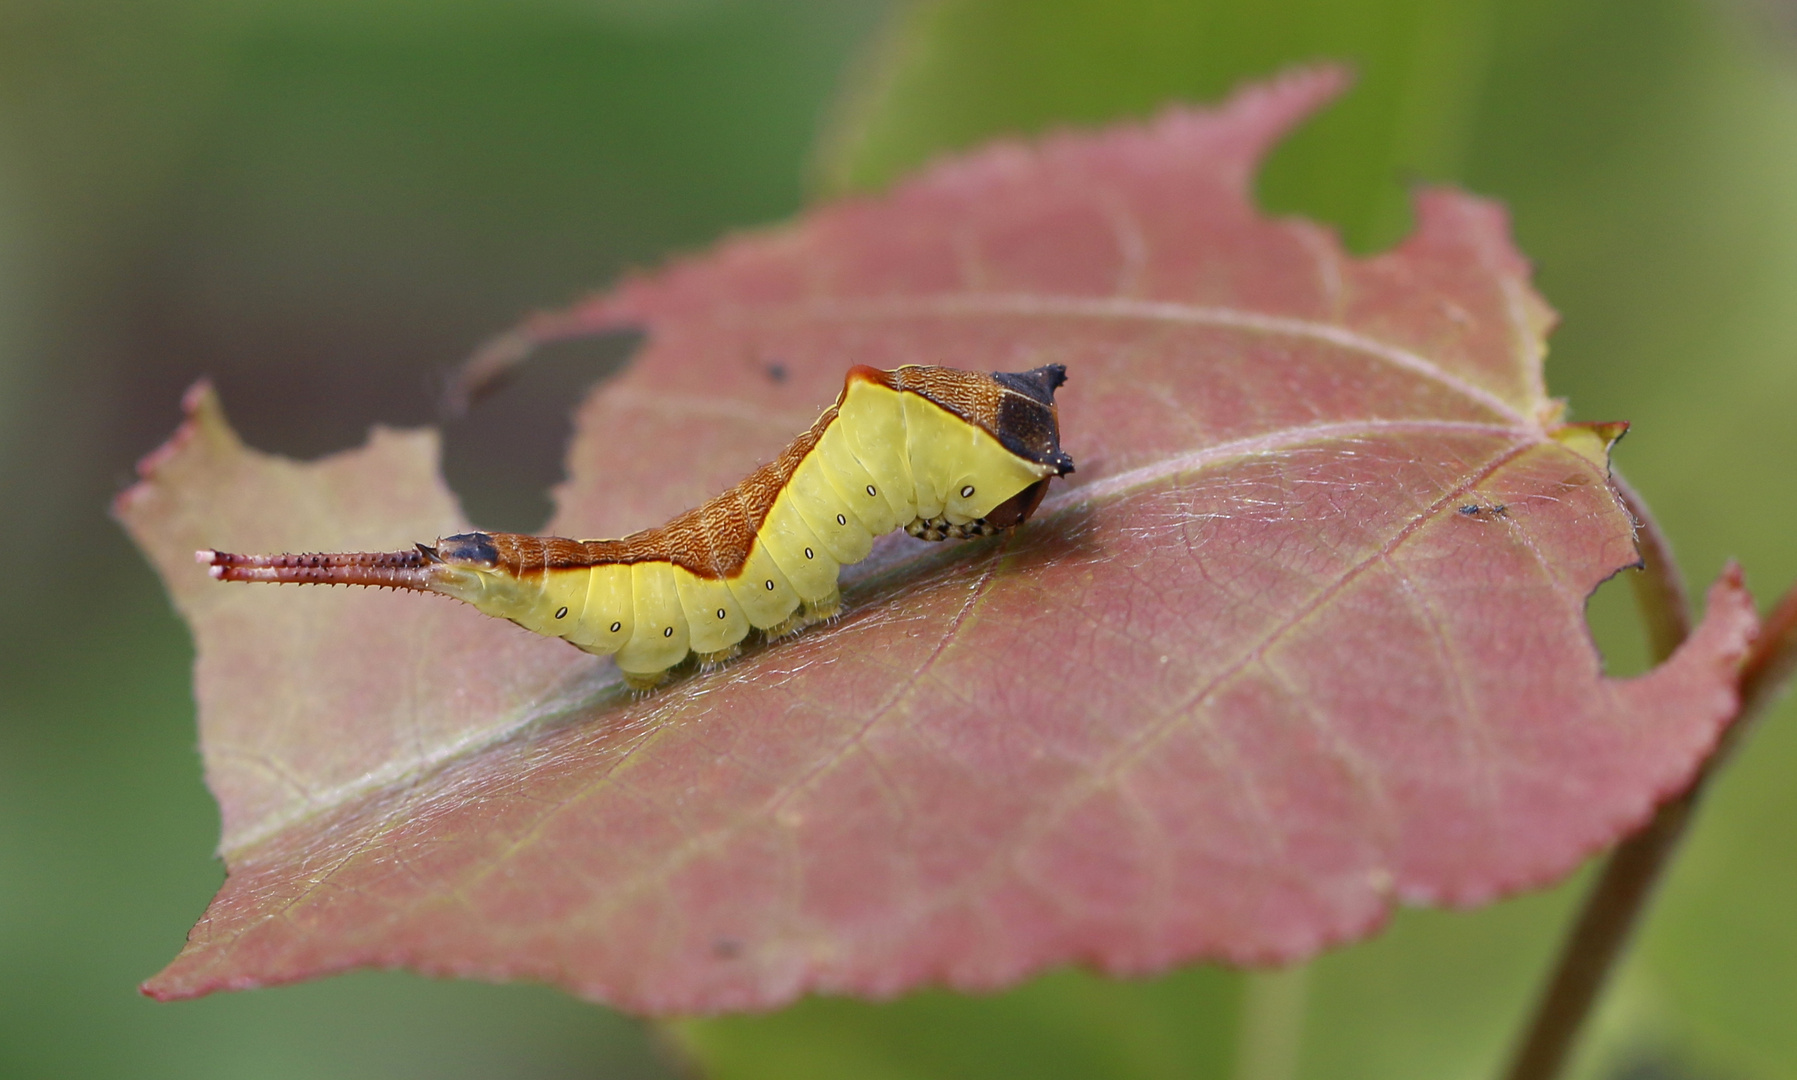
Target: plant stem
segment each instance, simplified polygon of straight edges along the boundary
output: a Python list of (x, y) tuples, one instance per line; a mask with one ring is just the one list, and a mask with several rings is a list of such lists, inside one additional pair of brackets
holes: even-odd
[[(1686, 791), (1661, 806), (1646, 827), (1617, 846), (1588, 896), (1559, 957), (1553, 976), (1506, 1075), (1509, 1080), (1552, 1080), (1561, 1075), (1580, 1032), (1663, 871), (1688, 826), (1703, 788), (1760, 712), (1776, 698), (1797, 666), (1797, 586), (1792, 586), (1767, 620), (1741, 670), (1740, 703), (1737, 715)], [(1633, 584), (1656, 665), (1668, 658), (1689, 633), (1690, 620), (1684, 587), (1664, 536), (1636, 494), (1617, 476), (1616, 488), (1638, 523), (1643, 567)]]
[(1639, 496), (1618, 473), (1610, 479), (1637, 524), (1637, 544), (1642, 560), (1641, 569), (1629, 577), (1647, 635), (1650, 653), (1654, 666), (1669, 659), (1690, 633), (1691, 615), (1686, 586), (1673, 557), (1669, 543)]
[(1234, 1080), (1292, 1080), (1298, 1073), (1303, 1027), (1307, 1007), (1310, 966), (1306, 964), (1268, 971), (1254, 971), (1246, 973), (1241, 1029), (1238, 1041), (1237, 1059), (1233, 1074)]
[(1793, 584), (1762, 622), (1760, 635), (1743, 666), (1741, 688), (1743, 717), (1754, 717), (1773, 704), (1788, 686), (1797, 668), (1797, 584)]
[(1660, 807), (1646, 827), (1617, 846), (1589, 895), (1560, 954), (1553, 977), (1507, 1074), (1509, 1080), (1551, 1080), (1559, 1076), (1616, 959), (1620, 956), (1655, 884), (1689, 821), (1696, 792), (1696, 786)]

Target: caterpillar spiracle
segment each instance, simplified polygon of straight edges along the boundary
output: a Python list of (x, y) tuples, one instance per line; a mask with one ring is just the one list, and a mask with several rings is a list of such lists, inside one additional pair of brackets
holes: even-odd
[(752, 627), (776, 638), (839, 612), (839, 569), (867, 557), (874, 538), (898, 527), (929, 541), (985, 535), (1020, 525), (1036, 510), (1051, 478), (1073, 472), (1073, 460), (1061, 450), (1054, 392), (1066, 379), (1058, 363), (1019, 373), (980, 373), (935, 366), (853, 367), (836, 402), (782, 453), (731, 489), (662, 525), (618, 540), (584, 540), (471, 531), (392, 553), (240, 555), (204, 549), (196, 555), (217, 580), (377, 586), (445, 594), (542, 635), (560, 638), (589, 653), (611, 656), (633, 688), (652, 688), (692, 652), (708, 665), (734, 657)]

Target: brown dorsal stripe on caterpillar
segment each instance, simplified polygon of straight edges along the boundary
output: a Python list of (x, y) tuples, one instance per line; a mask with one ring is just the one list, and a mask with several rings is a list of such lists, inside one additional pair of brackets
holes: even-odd
[(874, 538), (898, 527), (930, 540), (984, 535), (1019, 525), (1035, 511), (1051, 478), (1073, 472), (1073, 460), (1060, 449), (1054, 392), (1066, 379), (1059, 364), (1018, 373), (977, 373), (942, 367), (852, 368), (836, 402), (779, 456), (728, 491), (662, 525), (618, 540), (584, 540), (470, 531), (404, 552), (241, 556), (208, 550), (196, 554), (220, 580), (365, 585), (441, 593), (597, 655), (612, 654), (631, 686), (655, 686), (691, 652), (707, 665), (733, 657), (752, 627), (774, 638), (837, 613), (839, 567), (865, 559)]

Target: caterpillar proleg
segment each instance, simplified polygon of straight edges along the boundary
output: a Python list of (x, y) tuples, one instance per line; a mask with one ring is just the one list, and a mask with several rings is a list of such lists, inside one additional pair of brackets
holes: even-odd
[(1061, 364), (1018, 373), (977, 373), (942, 367), (851, 368), (837, 401), (781, 454), (733, 488), (661, 526), (617, 540), (582, 540), (468, 531), (400, 552), (244, 556), (203, 549), (196, 556), (218, 580), (377, 586), (445, 594), (537, 633), (566, 640), (589, 653), (611, 655), (633, 688), (652, 688), (692, 652), (708, 665), (733, 657), (752, 627), (774, 638), (837, 613), (839, 568), (867, 557), (874, 538), (901, 526), (914, 536), (935, 540), (985, 535), (1019, 525), (1035, 511), (1051, 478), (1073, 472), (1073, 460), (1060, 449), (1054, 392), (1066, 379)]

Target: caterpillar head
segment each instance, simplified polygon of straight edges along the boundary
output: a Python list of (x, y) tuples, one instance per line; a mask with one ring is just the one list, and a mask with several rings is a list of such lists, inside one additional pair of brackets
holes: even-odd
[(1040, 464), (1053, 467), (1057, 477), (1075, 472), (1072, 458), (1061, 449), (1058, 440), (1058, 415), (1054, 400), (1054, 391), (1066, 382), (1065, 366), (1051, 363), (1029, 371), (1016, 373), (994, 372), (990, 377), (1001, 390), (988, 429), (1010, 451)]
[(983, 373), (943, 367), (907, 365), (890, 372), (861, 367), (853, 369), (850, 376), (873, 379), (893, 389), (917, 394), (987, 431), (1010, 452), (1041, 467), (1044, 479), (1074, 472), (1073, 459), (1060, 448), (1054, 391), (1066, 381), (1065, 366), (1051, 363), (1028, 371)]
[(981, 373), (942, 367), (906, 366), (889, 373), (857, 368), (894, 389), (916, 393), (986, 431), (1007, 451), (1031, 466), (1040, 479), (986, 513), (983, 522), (994, 529), (1012, 528), (1028, 519), (1044, 497), (1049, 479), (1074, 472), (1074, 460), (1060, 448), (1055, 392), (1067, 379), (1064, 365), (1050, 364), (1026, 371)]

